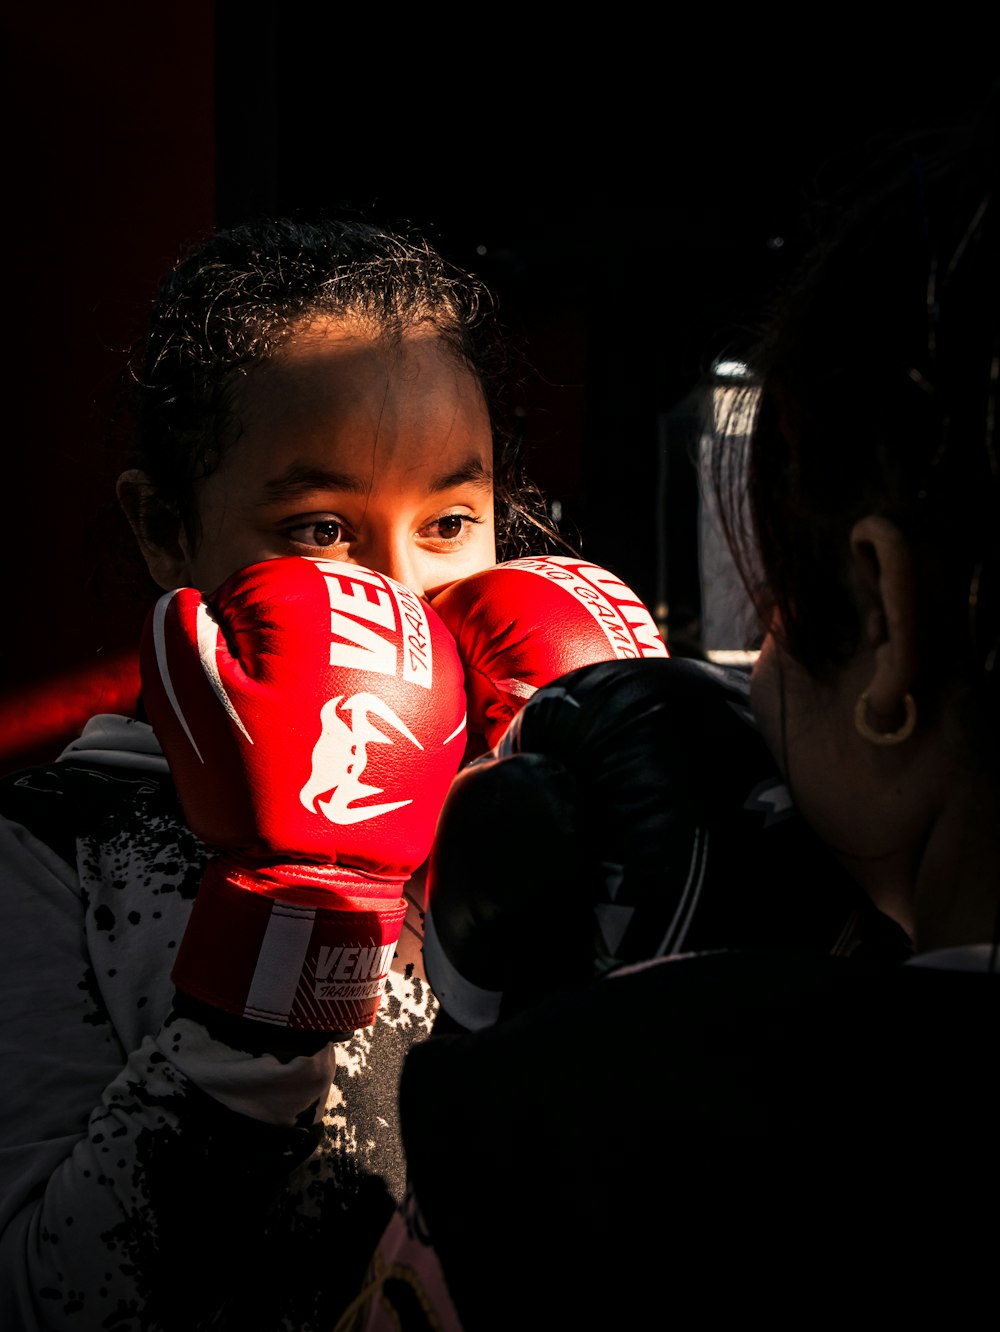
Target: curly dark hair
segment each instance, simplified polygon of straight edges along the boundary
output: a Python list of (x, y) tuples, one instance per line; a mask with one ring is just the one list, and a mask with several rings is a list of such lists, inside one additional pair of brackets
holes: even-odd
[(962, 677), (983, 700), (997, 694), (995, 662), (1000, 641), (1000, 444), (997, 419), (1000, 354), (1000, 145), (995, 94), (972, 126), (934, 130), (898, 141), (859, 201), (836, 207), (834, 224), (775, 302), (751, 359), (753, 379), (740, 410), (753, 418), (747, 452), (742, 456), (723, 435), (715, 446), (714, 473), (732, 547), (765, 625), (775, 611), (785, 647), (815, 678), (835, 670), (857, 649), (862, 629), (848, 562), (850, 529), (864, 513), (883, 514), (897, 525), (911, 543), (920, 591), (921, 669), (926, 683)]
[(500, 332), (493, 295), (479, 279), (447, 262), (424, 237), (353, 220), (298, 221), (280, 218), (260, 220), (220, 231), (180, 259), (157, 293), (143, 346), (132, 367), (134, 413), (139, 425), (133, 464), (151, 477), (157, 500), (146, 516), (152, 533), (167, 516), (197, 538), (194, 498), (196, 483), (210, 473), (234, 438), (232, 411), (233, 390), (249, 366), (272, 356), (301, 324), (317, 316), (353, 315), (375, 324), (390, 342), (417, 324), (429, 324), (480, 383), (491, 421), (498, 558), (505, 559), (561, 544), (539, 491), (523, 474), (519, 436), (507, 423), (508, 345)]

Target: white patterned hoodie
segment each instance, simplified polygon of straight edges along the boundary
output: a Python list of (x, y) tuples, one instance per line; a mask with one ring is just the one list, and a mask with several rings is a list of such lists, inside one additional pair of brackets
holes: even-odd
[(184, 822), (164, 759), (149, 725), (104, 714), (93, 719), (57, 762), (0, 780), (0, 1036), (0, 1326), (7, 1332), (126, 1332), (136, 1329), (328, 1329), (358, 1287), (367, 1258), (405, 1187), (396, 1098), (401, 1061), (413, 1042), (428, 1036), (437, 1007), (421, 968), (422, 889), (411, 879), (410, 909), (376, 1023), (343, 1042), (285, 1063), (220, 1044), (198, 1022), (174, 1014), (170, 971), (200, 880), (206, 852)]

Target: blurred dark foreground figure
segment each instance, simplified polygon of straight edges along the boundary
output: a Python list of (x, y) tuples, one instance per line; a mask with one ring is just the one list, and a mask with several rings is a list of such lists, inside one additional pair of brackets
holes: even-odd
[[(721, 443), (715, 472), (732, 542), (758, 609), (764, 638), (744, 717), (766, 750), (795, 818), (811, 833), (792, 869), (771, 859), (766, 837), (738, 868), (744, 903), (796, 886), (805, 903), (835, 863), (907, 942), (904, 950), (809, 951), (783, 936), (776, 946), (713, 946), (669, 921), (658, 942), (629, 956), (608, 947), (610, 912), (644, 846), (610, 848), (594, 770), (575, 763), (580, 730), (593, 725), (586, 698), (609, 680), (671, 698), (712, 677), (711, 665), (676, 660), (589, 667), (537, 693), (492, 754), (461, 773), (446, 804), (428, 877), (431, 983), (459, 1021), (407, 1055), (399, 1100), (411, 1192), (376, 1252), (368, 1285), (340, 1329), (565, 1327), (700, 1326), (744, 1318), (805, 1327), (828, 1316), (981, 1318), (998, 1241), (992, 1181), (999, 1104), (993, 1067), (998, 1020), (1000, 645), (1000, 216), (996, 98), (970, 131), (901, 144), (872, 188), (859, 192), (781, 298), (753, 360), (755, 423), (746, 460)], [(454, 807), (485, 783), (508, 796), (509, 844), (490, 854), (486, 875), (539, 889), (537, 915), (522, 903), (519, 932), (478, 910), (476, 863), (465, 857), (469, 924), (458, 946)], [(672, 802), (710, 840), (722, 829), (729, 750), (696, 759), (682, 726), (641, 776), (650, 804)], [(589, 931), (596, 979), (557, 961)], [(600, 902), (578, 887), (598, 862), (610, 888)], [(601, 763), (606, 774), (624, 738), (605, 735)], [(691, 902), (710, 880), (691, 860)], [(517, 800), (538, 837), (520, 842)], [(734, 710), (732, 690), (719, 690), (717, 711)], [(518, 782), (498, 782), (505, 765), (517, 765)]]

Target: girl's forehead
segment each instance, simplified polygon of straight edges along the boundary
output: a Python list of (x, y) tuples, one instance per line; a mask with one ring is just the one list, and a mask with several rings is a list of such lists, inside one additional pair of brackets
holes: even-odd
[(238, 387), (233, 404), (238, 426), (228, 458), (231, 466), (269, 472), (293, 460), (306, 458), (336, 460), (335, 471), (344, 472), (348, 461), (378, 456), (380, 472), (393, 462), (424, 466), (437, 457), (447, 459), (447, 471), (453, 470), (452, 453), (492, 460), (492, 431), (487, 408), (479, 383), (435, 331), (419, 326), (390, 343), (356, 321), (328, 320), (311, 322), (294, 336), (271, 361), (248, 373)]
[(290, 395), (306, 400), (328, 400), (332, 407), (338, 401), (367, 394), (373, 396), (411, 384), (415, 392), (445, 391), (484, 400), (483, 386), (475, 372), (434, 325), (426, 322), (390, 332), (357, 316), (315, 317), (295, 328), (272, 356), (246, 367), (236, 387), (235, 398), (245, 409), (252, 401), (258, 409), (267, 397)]

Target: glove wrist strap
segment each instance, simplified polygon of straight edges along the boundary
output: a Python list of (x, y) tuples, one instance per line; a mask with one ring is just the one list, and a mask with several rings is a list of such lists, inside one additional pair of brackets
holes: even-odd
[(180, 990), (226, 1013), (296, 1029), (343, 1032), (373, 1024), (406, 912), (406, 902), (399, 894), (399, 881), (380, 881), (322, 866), (245, 866), (221, 856), (208, 863), (171, 977)]

